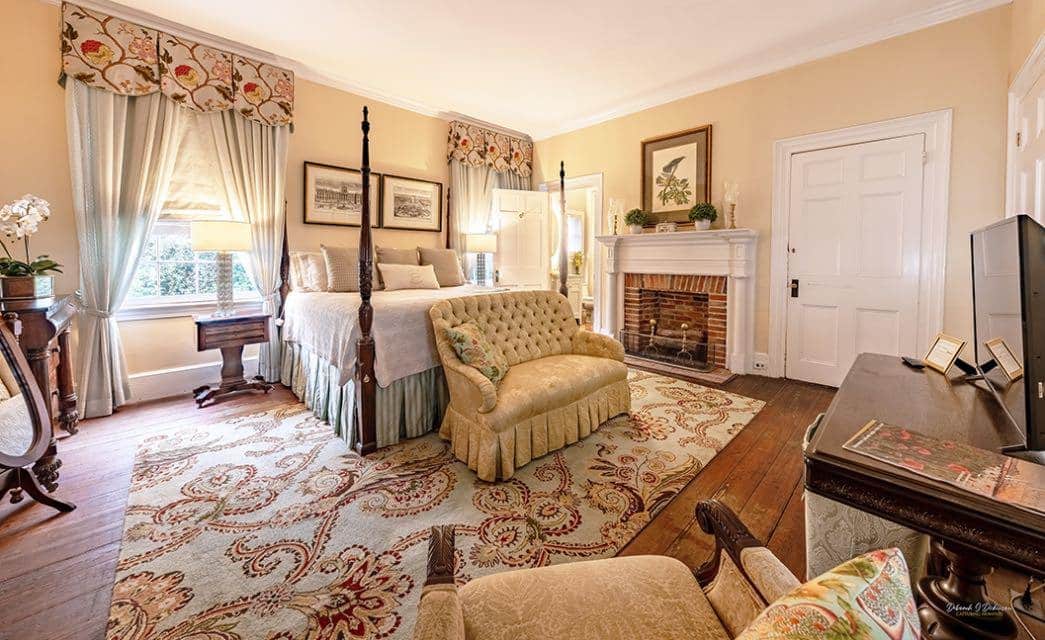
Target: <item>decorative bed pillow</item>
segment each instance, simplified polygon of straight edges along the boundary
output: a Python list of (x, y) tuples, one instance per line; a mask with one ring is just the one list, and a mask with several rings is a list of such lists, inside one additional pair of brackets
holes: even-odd
[(407, 289), (436, 289), (440, 288), (434, 269), (431, 265), (420, 266), (416, 265), (384, 264), (378, 264), (378, 269), (384, 281), (384, 288), (389, 291)]
[[(338, 292), (359, 292), (359, 253), (357, 247), (333, 247), (321, 245), (327, 276), (327, 291)], [(380, 288), (376, 278), (372, 278), (374, 290)]]
[(452, 249), (438, 249), (418, 247), (421, 265), (430, 265), (434, 267), (435, 273), (441, 287), (458, 286), (465, 284), (465, 278), (459, 257), (456, 251)]
[(328, 278), (324, 255), (320, 252), (290, 252), (290, 281), (291, 289), (295, 291), (326, 291), (328, 287)]
[(850, 560), (800, 586), (771, 604), (738, 636), (736, 640), (750, 640), (770, 638), (784, 640), (819, 640), (823, 638), (847, 638), (873, 640), (917, 640), (920, 636), (920, 623), (909, 581), (908, 569), (901, 552), (894, 548), (867, 553)]
[(472, 323), (464, 323), (455, 327), (447, 327), (446, 332), (447, 336), (457, 355), (463, 363), (476, 369), (495, 384), (499, 383), (506, 374), (509, 368), (508, 362), (500, 348), (490, 342), (480, 328)]
[[(400, 249), (375, 246), (376, 265), (394, 264), (401, 265), (419, 265), (416, 248)], [(378, 281), (381, 286), (384, 286), (383, 276), (378, 268)]]

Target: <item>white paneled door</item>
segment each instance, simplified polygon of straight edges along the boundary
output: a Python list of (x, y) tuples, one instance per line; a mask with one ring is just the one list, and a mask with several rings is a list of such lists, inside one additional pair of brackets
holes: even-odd
[(548, 259), (545, 249), (546, 242), (548, 207), (548, 193), (539, 191), (506, 190), (494, 189), (494, 207), (498, 229), (498, 250), (495, 257), (496, 280), (498, 284), (546, 288)]
[(923, 204), (923, 133), (895, 138), (792, 155), (788, 240), (788, 281), (791, 287), (788, 299), (785, 377), (838, 387), (859, 353), (871, 352), (895, 355), (916, 355)]
[[(1025, 83), (1030, 86), (1026, 91), (1010, 95), (1014, 118), (1011, 123), (1016, 129), (1009, 134), (1013, 137), (1010, 148), (1009, 170), (1009, 215), (1026, 213), (1045, 225), (1045, 74), (1034, 78), (1028, 78)], [(1027, 66), (1027, 74), (1045, 69), (1045, 63)]]

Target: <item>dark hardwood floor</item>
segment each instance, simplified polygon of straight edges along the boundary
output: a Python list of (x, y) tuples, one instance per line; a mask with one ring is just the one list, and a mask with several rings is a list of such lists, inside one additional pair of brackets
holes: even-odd
[[(289, 391), (279, 386), (269, 396), (242, 395), (199, 411), (188, 396), (128, 406), (109, 418), (82, 422), (80, 434), (58, 443), (63, 463), (59, 496), (79, 505), (73, 513), (62, 515), (27, 500), (19, 505), (0, 504), (0, 640), (96, 640), (104, 637), (136, 442), (158, 430), (205, 421), (212, 422), (297, 401)], [(744, 376), (715, 387), (766, 401), (766, 406), (624, 550), (621, 554), (668, 554), (696, 567), (709, 557), (713, 547), (693, 518), (694, 507), (701, 498), (718, 497), (734, 509), (755, 535), (761, 538), (799, 577), (805, 573), (801, 443), (806, 426), (829, 405), (834, 389), (786, 380)]]

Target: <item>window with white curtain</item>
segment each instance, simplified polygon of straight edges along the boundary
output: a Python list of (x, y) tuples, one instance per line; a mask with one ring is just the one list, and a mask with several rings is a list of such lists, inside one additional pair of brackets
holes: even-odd
[[(193, 252), (190, 240), (190, 225), (193, 220), (227, 219), (231, 217), (225, 202), (213, 133), (205, 115), (190, 111), (185, 119), (171, 180), (161, 213), (143, 250), (132, 285), (124, 305), (124, 317), (134, 317), (136, 310), (150, 309), (158, 312), (144, 315), (163, 315), (162, 307), (177, 308), (195, 305), (208, 305), (216, 299), (216, 254), (212, 252)], [(247, 255), (238, 253), (234, 255), (233, 278), (234, 290), (238, 300), (260, 300), (247, 268)]]

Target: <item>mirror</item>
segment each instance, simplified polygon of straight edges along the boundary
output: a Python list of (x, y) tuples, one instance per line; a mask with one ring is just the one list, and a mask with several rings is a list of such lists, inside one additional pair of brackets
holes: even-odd
[(48, 495), (57, 489), (58, 469), (60, 465), (48, 411), (38, 384), (18, 342), (22, 324), (15, 313), (5, 313), (0, 325), (0, 497), (9, 492), (11, 503), (17, 503), (24, 499), (23, 492), (41, 503), (64, 512), (72, 511), (76, 506)]
[(30, 415), (29, 406), (8, 361), (5, 359), (0, 362), (0, 452), (13, 457), (24, 456), (30, 449), (34, 440), (34, 426)]

